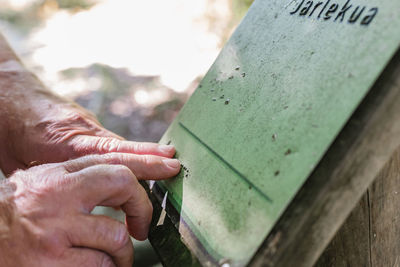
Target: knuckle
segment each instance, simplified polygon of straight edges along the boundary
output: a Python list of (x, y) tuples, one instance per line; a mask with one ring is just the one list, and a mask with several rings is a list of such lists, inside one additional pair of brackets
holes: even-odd
[(114, 165), (115, 171), (116, 176), (118, 177), (123, 185), (130, 186), (132, 185), (134, 181), (134, 177), (132, 172), (127, 166), (123, 165)]
[(130, 237), (127, 229), (125, 225), (121, 223), (120, 222), (116, 228), (115, 227), (114, 244), (114, 252), (120, 251), (122, 249), (130, 242)]
[(143, 155), (142, 157), (141, 155), (141, 160), (143, 164), (143, 165), (148, 166), (148, 165), (152, 165), (153, 161), (151, 156), (149, 155)]
[(111, 257), (103, 253), (102, 252), (102, 256), (101, 257), (98, 266), (96, 263), (96, 267), (111, 267), (115, 266), (112, 259), (111, 258)]
[(109, 250), (106, 250), (112, 255), (116, 255), (118, 251), (125, 247), (130, 239), (128, 231), (125, 225), (122, 223), (113, 219), (104, 217), (105, 221), (96, 225), (94, 232), (96, 233), (97, 243), (105, 243), (109, 244)]
[(97, 149), (102, 153), (113, 152), (118, 151), (118, 150), (120, 146), (120, 141), (116, 139), (107, 137), (102, 137), (104, 138), (99, 138), (96, 143)]
[[(85, 110), (80, 110), (83, 112), (77, 112), (73, 114), (72, 114), (68, 117), (67, 118), (64, 123), (68, 125), (74, 125), (84, 127), (85, 130), (89, 133), (94, 133), (98, 128), (98, 126), (92, 121), (95, 120), (95, 116), (91, 118), (89, 112)], [(75, 106), (76, 108), (75, 103), (71, 104)]]
[(140, 151), (144, 150), (144, 146), (143, 143), (139, 142), (135, 142), (133, 145), (134, 150), (136, 151)]
[(108, 151), (109, 143), (109, 139), (104, 138), (100, 138), (96, 140), (95, 145), (96, 150), (100, 152), (101, 153), (109, 152)]
[(53, 257), (58, 258), (62, 258), (65, 252), (66, 246), (65, 247), (66, 242), (65, 237), (56, 232), (56, 230), (49, 230), (48, 229), (49, 233), (41, 234), (37, 235), (37, 238), (40, 240), (41, 246), (43, 250), (48, 252)]
[(107, 164), (112, 164), (117, 165), (121, 162), (119, 153), (114, 152), (110, 152), (112, 153), (109, 153), (101, 155), (101, 156)]

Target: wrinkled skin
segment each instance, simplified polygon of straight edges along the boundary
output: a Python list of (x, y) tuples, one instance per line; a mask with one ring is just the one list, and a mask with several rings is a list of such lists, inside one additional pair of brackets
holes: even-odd
[[(140, 143), (127, 141), (102, 127), (93, 115), (76, 104), (55, 95), (46, 90), (36, 77), (24, 69), (4, 39), (0, 36), (0, 168), (9, 178), (5, 181), (0, 182), (0, 266), (132, 266), (133, 258), (133, 247), (128, 234), (140, 240), (146, 239), (152, 212), (151, 204), (137, 179), (164, 179), (175, 176), (180, 170), (180, 162), (172, 158), (175, 153), (174, 147), (148, 143)], [(90, 215), (91, 210), (97, 205), (119, 207), (127, 214), (126, 226), (108, 217)]]
[[(3, 114), (10, 114), (3, 117), (3, 123), (8, 130), (3, 136), (6, 149), (1, 151), (0, 160), (0, 168), (8, 175), (17, 169), (25, 169), (30, 166), (53, 162), (59, 162), (89, 154), (102, 154), (110, 152), (118, 152), (131, 153), (139, 155), (154, 155), (169, 158), (173, 156), (175, 152), (174, 147), (149, 143), (143, 143), (127, 141), (102, 127), (93, 115), (74, 103), (53, 95), (42, 89), (28, 90), (23, 93), (15, 92), (9, 95), (6, 103), (7, 107)], [(16, 74), (2, 78), (0, 72), (0, 84), (5, 83), (8, 88), (12, 87), (22, 82), (32, 84), (40, 84), (33, 76)]]
[[(152, 206), (144, 189), (140, 185), (133, 172), (145, 173), (146, 163), (136, 164), (134, 156), (118, 153), (88, 156), (65, 162), (41, 165), (25, 171), (17, 171), (0, 185), (0, 266), (112, 266), (131, 267), (133, 262), (133, 248), (129, 234), (139, 240), (143, 240), (147, 238), (148, 227), (152, 216)], [(126, 225), (105, 216), (89, 214), (96, 205), (109, 206), (120, 206), (126, 214)], [(156, 173), (165, 171), (162, 164), (157, 164), (152, 168)], [(166, 171), (172, 173), (173, 169)]]

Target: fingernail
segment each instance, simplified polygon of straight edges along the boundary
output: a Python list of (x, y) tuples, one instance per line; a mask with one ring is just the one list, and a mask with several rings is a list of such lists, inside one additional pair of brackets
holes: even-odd
[(163, 162), (165, 164), (169, 167), (174, 169), (179, 168), (180, 168), (180, 162), (176, 159), (164, 159)]
[(164, 153), (168, 153), (172, 151), (174, 148), (174, 146), (170, 145), (160, 145), (159, 148), (160, 151)]

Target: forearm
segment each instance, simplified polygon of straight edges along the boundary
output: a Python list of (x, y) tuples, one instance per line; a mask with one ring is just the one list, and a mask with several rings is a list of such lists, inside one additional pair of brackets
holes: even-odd
[(3, 167), (3, 162), (15, 152), (15, 141), (21, 138), (25, 133), (24, 129), (31, 126), (30, 124), (39, 122), (44, 113), (45, 115), (52, 104), (57, 97), (53, 96), (50, 92), (46, 90), (40, 81), (24, 67), (18, 58), (8, 44), (4, 37), (0, 35), (0, 167)]
[[(32, 119), (36, 121), (44, 116), (47, 111), (54, 108), (54, 105), (75, 106), (76, 104), (68, 100), (56, 95), (46, 88), (38, 78), (26, 69), (11, 48), (3, 36), (0, 33), (0, 125), (9, 118), (13, 118), (18, 114), (23, 114), (25, 122), (28, 116), (38, 116)], [(0, 132), (5, 128), (1, 127)], [(11, 127), (13, 125), (6, 125), (6, 126)], [(15, 118), (20, 120), (23, 118)]]
[[(0, 126), (1, 124), (0, 132), (0, 136), (4, 136), (4, 132), (10, 127), (9, 122), (10, 117), (16, 116), (15, 110), (17, 107), (23, 110), (26, 104), (21, 101), (30, 98), (30, 92), (42, 87), (35, 77), (31, 73), (26, 70), (3, 36), (0, 33)], [(24, 110), (28, 112), (30, 110)]]
[[(0, 90), (0, 168), (8, 176), (18, 169), (26, 169), (34, 165), (53, 162), (60, 162), (90, 154), (104, 154), (114, 152), (136, 155), (139, 161), (150, 162), (148, 158), (152, 158), (163, 166), (163, 171), (152, 177), (172, 177), (181, 169), (178, 160), (163, 162), (174, 156), (175, 150), (173, 146), (162, 146), (151, 143), (140, 143), (127, 141), (102, 127), (93, 114), (74, 103), (57, 96), (46, 90), (39, 80), (24, 68), (2, 37), (0, 43)], [(150, 163), (149, 171), (155, 167)]]

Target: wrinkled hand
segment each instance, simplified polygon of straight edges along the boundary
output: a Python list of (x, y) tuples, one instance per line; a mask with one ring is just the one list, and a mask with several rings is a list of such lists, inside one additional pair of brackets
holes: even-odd
[[(0, 185), (0, 266), (132, 266), (133, 258), (133, 247), (129, 237), (129, 233), (137, 239), (142, 240), (146, 239), (152, 215), (152, 206), (144, 190), (133, 173), (139, 178), (147, 177), (174, 176), (179, 169), (170, 168), (155, 158), (140, 162), (136, 160), (138, 156), (120, 153), (111, 153), (103, 155), (92, 155), (60, 163), (47, 164), (31, 168), (26, 171), (18, 171)], [(104, 216), (90, 214), (96, 205), (107, 206), (120, 206), (126, 214), (126, 225)], [(148, 164), (152, 164), (151, 173), (148, 168)]]
[(60, 162), (89, 154), (102, 154), (112, 152), (120, 152), (141, 155), (154, 155), (168, 158), (173, 157), (175, 152), (174, 147), (149, 143), (143, 143), (127, 141), (102, 127), (93, 115), (76, 104), (55, 96), (44, 90), (31, 90), (28, 95), (20, 94), (10, 97), (11, 106), (6, 109), (11, 115), (6, 117), (8, 133), (4, 138), (7, 145), (1, 151), (6, 151), (6, 155), (0, 155), (0, 168), (8, 175), (17, 169), (25, 169), (31, 166), (47, 163)]

